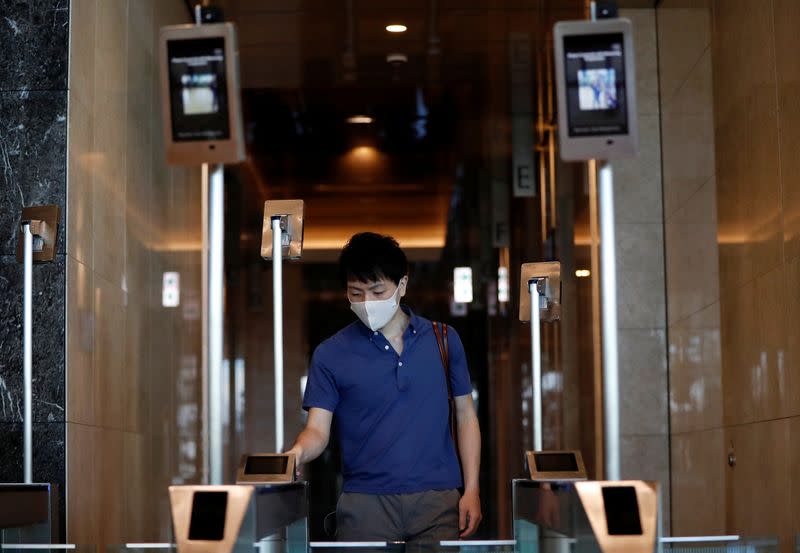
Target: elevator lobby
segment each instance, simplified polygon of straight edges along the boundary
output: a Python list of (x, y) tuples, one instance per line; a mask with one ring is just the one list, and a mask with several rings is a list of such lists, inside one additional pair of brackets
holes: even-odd
[[(800, 0), (620, 0), (605, 2), (630, 24), (632, 75), (617, 68), (616, 80), (631, 90), (621, 108), (608, 89), (581, 83), (588, 113), (627, 108), (635, 153), (563, 159), (574, 129), (561, 123), (556, 23), (591, 19), (593, 2), (577, 0), (0, 0), (0, 484), (0, 546), (13, 550), (17, 534), (4, 530), (4, 515), (17, 509), (2, 485), (26, 482), (26, 460), (32, 455), (32, 482), (51, 484), (50, 540), (89, 553), (122, 553), (127, 543), (181, 547), (169, 487), (235, 483), (243, 454), (287, 452), (309, 419), (304, 396), (316, 347), (356, 319), (340, 274), (339, 254), (352, 235), (366, 231), (394, 237), (408, 258), (408, 287), (401, 304), (427, 320), (444, 322), (461, 336), (481, 438), (479, 484), (483, 520), (471, 540), (507, 540), (470, 553), (556, 553), (551, 549), (520, 531), (519, 480), (530, 479), (527, 451), (578, 451), (589, 481), (647, 481), (658, 491), (657, 549), (681, 550), (674, 537), (718, 537), (688, 550), (788, 553), (800, 550), (800, 265), (800, 34)], [(161, 28), (195, 24), (196, 12), (234, 26), (239, 79), (230, 103), (240, 111), (241, 156), (236, 162), (174, 162), (165, 94)], [(307, 498), (307, 551), (334, 539), (328, 525), (348, 478), (335, 413), (330, 441), (320, 456), (298, 468)], [(264, 202), (303, 200), (302, 255), (282, 260), (280, 344), (275, 342), (275, 266), (262, 249), (272, 238)], [(32, 338), (25, 342), (24, 207), (58, 206), (53, 256), (32, 264)], [(531, 294), (523, 264), (558, 262), (558, 320), (542, 319), (536, 339), (529, 321)], [(31, 413), (25, 418), (25, 343), (31, 352)], [(276, 352), (282, 351), (282, 390), (276, 391)], [(603, 196), (604, 176), (613, 174), (613, 196)], [(581, 549), (571, 535), (562, 552)]]

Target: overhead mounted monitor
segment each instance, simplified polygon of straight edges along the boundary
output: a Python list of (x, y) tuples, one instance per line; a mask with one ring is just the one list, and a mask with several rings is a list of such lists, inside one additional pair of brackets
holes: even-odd
[(580, 451), (574, 450), (565, 450), (561, 451), (526, 451), (526, 460), (531, 480), (540, 482), (553, 481), (579, 481), (588, 479)]
[(246, 454), (242, 456), (237, 477), (237, 484), (249, 484), (270, 483), (293, 482), (295, 473), (295, 455), (288, 454), (258, 453), (260, 454)]
[(235, 27), (231, 22), (205, 25), (185, 25), (162, 27), (160, 35), (160, 50), (163, 126), (167, 160), (174, 164), (231, 163), (243, 160), (245, 155), (240, 100), (240, 89)]
[(559, 21), (554, 28), (554, 49), (558, 103), (560, 154), (565, 161), (577, 161), (593, 159), (609, 159), (634, 156), (638, 149), (638, 137), (636, 103), (636, 84), (631, 21), (624, 19), (607, 19), (595, 21)]

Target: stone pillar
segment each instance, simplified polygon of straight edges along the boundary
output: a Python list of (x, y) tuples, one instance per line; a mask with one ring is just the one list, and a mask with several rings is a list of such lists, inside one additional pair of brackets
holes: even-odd
[(639, 155), (634, 159), (614, 162), (616, 226), (620, 382), (621, 472), (622, 478), (660, 480), (663, 497), (665, 532), (669, 532), (669, 437), (664, 248), (658, 69), (655, 10), (651, 9), (620, 10), (620, 15), (631, 20), (633, 24), (636, 55), (638, 121), (640, 146)]

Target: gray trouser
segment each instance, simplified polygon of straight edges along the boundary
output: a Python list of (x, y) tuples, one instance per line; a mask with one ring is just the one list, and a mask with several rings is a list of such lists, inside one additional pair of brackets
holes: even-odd
[(458, 506), (460, 495), (456, 489), (445, 491), (428, 491), (409, 494), (387, 495), (377, 495), (354, 493), (342, 493), (337, 506), (337, 540), (342, 541), (403, 541), (420, 544), (459, 539), (459, 510)]

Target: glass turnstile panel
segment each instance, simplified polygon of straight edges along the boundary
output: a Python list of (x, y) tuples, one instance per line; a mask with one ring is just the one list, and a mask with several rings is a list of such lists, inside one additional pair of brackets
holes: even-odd
[(57, 492), (54, 486), (50, 484), (13, 484), (1, 483), (0, 488), (0, 544), (46, 544), (58, 540), (57, 514), (58, 510), (57, 497)]
[(5, 553), (98, 553), (98, 547), (94, 545), (60, 544), (54, 544), (44, 543), (40, 544), (32, 543), (19, 544), (3, 542), (0, 542), (0, 552)]
[[(573, 483), (539, 483), (528, 480), (514, 480), (512, 484), (512, 504), (514, 537), (518, 543), (515, 552), (524, 553), (600, 553), (600, 549)], [(778, 539), (774, 537), (745, 538), (740, 536), (694, 536), (690, 537), (660, 537), (655, 548), (657, 553), (778, 553)], [(799, 544), (796, 553), (800, 553)]]
[(779, 547), (778, 539), (773, 537), (753, 538), (743, 538), (739, 536), (698, 536), (694, 537), (666, 537), (661, 539), (661, 553), (778, 553)]

